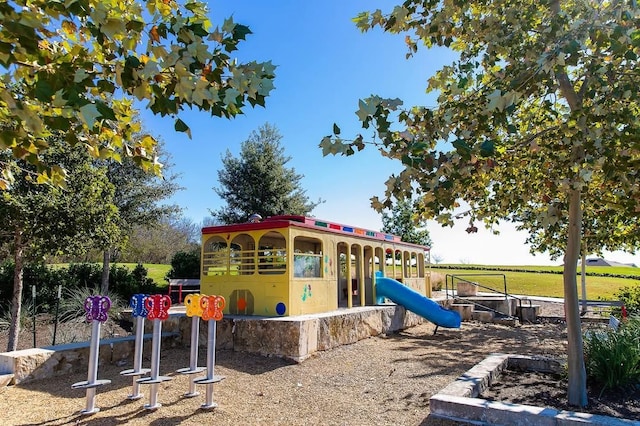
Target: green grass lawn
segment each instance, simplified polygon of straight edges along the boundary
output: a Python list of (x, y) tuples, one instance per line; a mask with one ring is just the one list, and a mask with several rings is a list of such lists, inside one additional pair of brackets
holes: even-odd
[[(165, 287), (169, 284), (165, 279), (166, 274), (168, 273), (171, 268), (171, 265), (165, 264), (146, 264), (146, 263), (142, 265), (147, 269), (149, 278), (153, 279), (157, 286), (161, 287)], [(116, 263), (115, 265), (119, 266), (123, 266), (129, 269), (129, 270), (133, 270), (137, 265), (136, 263)]]
[[(157, 286), (161, 287), (165, 287), (168, 285), (168, 281), (165, 280), (165, 277), (171, 268), (171, 265), (165, 264), (150, 264), (144, 263), (143, 266), (147, 269), (148, 273), (147, 276), (152, 279), (153, 279)], [(137, 263), (113, 263), (112, 266), (125, 267), (130, 270), (133, 271), (137, 265)], [(70, 265), (67, 263), (60, 263), (58, 264), (54, 264), (48, 265), (54, 268), (66, 268)]]
[[(563, 276), (559, 273), (547, 273), (551, 271), (561, 272), (563, 267), (527, 266), (516, 266), (494, 267), (498, 270), (482, 271), (464, 269), (465, 265), (454, 265), (455, 269), (443, 269), (433, 268), (432, 272), (444, 275), (449, 286), (455, 281), (463, 279), (502, 291), (506, 279), (507, 292), (511, 294), (520, 294), (534, 296), (563, 297)], [(586, 281), (587, 299), (615, 299), (615, 293), (623, 287), (640, 285), (640, 280), (631, 277), (640, 275), (640, 270), (636, 268), (622, 267), (588, 267)], [(589, 275), (590, 273), (615, 274), (629, 276), (624, 278)], [(511, 269), (523, 269), (536, 272), (529, 272), (501, 271), (500, 268)], [(581, 298), (581, 277), (577, 276), (578, 294)]]

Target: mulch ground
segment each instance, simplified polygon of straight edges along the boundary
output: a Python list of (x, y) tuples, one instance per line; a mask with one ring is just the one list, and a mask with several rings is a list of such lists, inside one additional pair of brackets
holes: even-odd
[[(491, 353), (509, 353), (563, 357), (566, 352), (566, 330), (562, 319), (535, 324), (526, 324), (516, 327), (466, 321), (460, 330), (439, 329), (434, 336), (429, 325), (420, 325), (392, 335), (374, 337), (319, 354), (298, 365), (278, 358), (227, 351), (217, 351), (215, 373), (226, 378), (214, 386), (214, 400), (219, 406), (212, 410), (201, 409), (201, 404), (205, 402), (205, 386), (197, 386), (202, 394), (193, 398), (186, 398), (190, 377), (176, 373), (176, 369), (188, 367), (189, 348), (161, 350), (160, 374), (170, 376), (171, 380), (160, 385), (158, 400), (163, 406), (156, 410), (147, 410), (143, 407), (150, 399), (148, 386), (143, 387), (144, 399), (133, 401), (127, 399), (132, 387), (131, 378), (120, 376), (120, 372), (132, 365), (105, 365), (99, 367), (98, 378), (112, 380), (111, 384), (97, 388), (96, 405), (101, 411), (88, 417), (79, 413), (86, 406), (85, 391), (71, 389), (71, 384), (87, 379), (85, 372), (0, 389), (0, 412), (5, 425), (65, 425), (69, 424), (112, 425), (121, 424), (144, 425), (198, 425), (205, 424), (228, 425), (425, 425), (456, 424), (429, 417), (429, 398)], [(548, 316), (563, 309), (561, 305), (542, 310)], [(206, 351), (200, 350), (200, 365), (205, 365)], [(149, 357), (145, 356), (144, 366), (149, 367)]]

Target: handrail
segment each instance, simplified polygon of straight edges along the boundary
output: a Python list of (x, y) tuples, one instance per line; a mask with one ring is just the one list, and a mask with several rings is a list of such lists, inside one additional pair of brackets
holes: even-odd
[[(522, 322), (522, 301), (525, 299), (508, 293), (507, 291), (506, 274), (495, 274), (489, 273), (487, 274), (446, 274), (445, 279), (445, 293), (446, 299), (449, 299), (449, 277), (451, 277), (451, 295), (453, 298), (454, 286), (454, 279), (457, 278), (459, 280), (480, 288), (504, 295), (506, 301), (510, 297), (517, 300), (520, 310), (520, 316), (519, 318)], [(495, 289), (460, 277), (465, 277), (474, 276), (503, 276), (504, 291), (500, 291)], [(476, 302), (460, 297), (456, 293), (456, 297), (495, 312), (502, 313)], [(527, 298), (530, 308), (532, 305), (531, 300)]]

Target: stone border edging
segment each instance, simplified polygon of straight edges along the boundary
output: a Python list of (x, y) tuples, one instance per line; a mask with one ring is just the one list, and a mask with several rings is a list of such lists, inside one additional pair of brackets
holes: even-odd
[(547, 407), (541, 407), (495, 401), (489, 401), (478, 397), (505, 368), (514, 367), (536, 371), (557, 372), (561, 366), (559, 362), (550, 358), (508, 354), (492, 354), (473, 367), (438, 393), (430, 398), (430, 415), (451, 420), (485, 424), (508, 425), (565, 426), (591, 424), (595, 425), (618, 426), (640, 425), (640, 422), (612, 417), (578, 412), (559, 410)]

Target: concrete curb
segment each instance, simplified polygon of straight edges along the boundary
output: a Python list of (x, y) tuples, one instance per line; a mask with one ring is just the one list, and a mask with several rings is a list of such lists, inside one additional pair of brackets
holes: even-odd
[(434, 417), (471, 423), (498, 425), (516, 425), (561, 426), (593, 424), (594, 425), (619, 426), (640, 425), (640, 421), (636, 421), (592, 414), (577, 412), (558, 410), (552, 408), (508, 403), (484, 400), (478, 397), (505, 368), (516, 365), (520, 368), (526, 367), (533, 371), (557, 371), (561, 364), (550, 358), (503, 354), (493, 354), (486, 358), (430, 399), (430, 414)]

